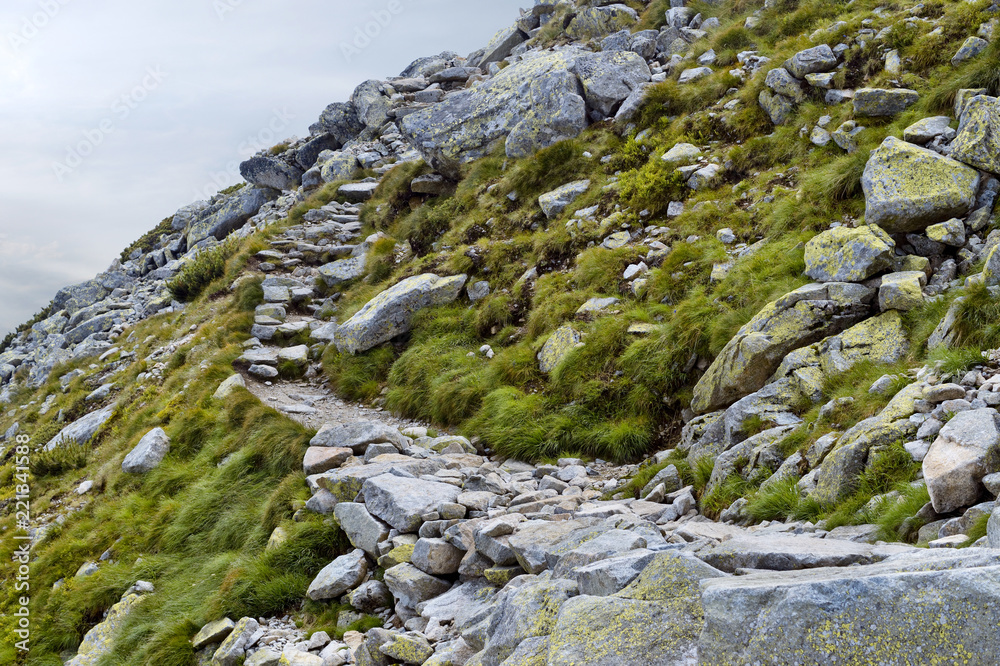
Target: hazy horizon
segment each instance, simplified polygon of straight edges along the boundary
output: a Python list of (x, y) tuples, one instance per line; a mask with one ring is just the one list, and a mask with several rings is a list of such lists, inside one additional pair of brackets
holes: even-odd
[(120, 0), (93, 0), (85, 5), (71, 0), (8, 0), (0, 11), (3, 66), (0, 70), (0, 121), (5, 130), (0, 136), (0, 201), (0, 338), (46, 305), (60, 287), (83, 281), (106, 269), (123, 248), (184, 205), (240, 181), (237, 166), (254, 152), (292, 136), (304, 136), (328, 103), (345, 100), (364, 79), (394, 76), (418, 57), (451, 50), (464, 55), (484, 45), (496, 31), (514, 22), (523, 0), (473, 5), (455, 0), (375, 0), (335, 7), (320, 0), (299, 0), (294, 9), (266, 0), (178, 0), (165, 6), (147, 7)]

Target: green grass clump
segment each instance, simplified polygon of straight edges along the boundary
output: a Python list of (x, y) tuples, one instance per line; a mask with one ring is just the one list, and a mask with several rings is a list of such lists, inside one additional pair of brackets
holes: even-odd
[(127, 262), (134, 251), (139, 250), (142, 254), (146, 254), (158, 247), (162, 236), (172, 234), (173, 230), (172, 226), (173, 216), (163, 219), (156, 227), (155, 227), (123, 250), (120, 257), (122, 263)]
[(920, 470), (920, 463), (915, 463), (900, 441), (880, 450), (871, 452), (869, 464), (859, 478), (855, 492), (830, 509), (825, 517), (826, 529), (832, 529), (841, 525), (861, 524), (871, 518), (861, 511), (872, 498), (889, 492), (899, 484), (908, 483), (915, 479)]
[(34, 476), (38, 477), (59, 475), (69, 471), (83, 469), (87, 464), (89, 451), (86, 446), (73, 443), (67, 443), (51, 450), (38, 452), (31, 457), (31, 471)]
[(338, 352), (335, 345), (330, 345), (324, 354), (323, 361), (324, 369), (334, 388), (339, 394), (348, 399), (364, 402), (369, 402), (378, 397), (387, 379), (389, 371), (397, 357), (392, 345), (386, 344), (356, 355)]
[(169, 289), (177, 300), (184, 302), (190, 302), (203, 293), (209, 285), (226, 274), (227, 262), (235, 255), (239, 248), (239, 242), (235, 240), (228, 240), (218, 246), (199, 252), (193, 260), (185, 264), (178, 275), (173, 278), (168, 284)]
[(775, 482), (750, 497), (746, 509), (747, 514), (755, 521), (776, 520), (784, 520), (788, 519), (814, 521), (822, 512), (822, 507), (815, 501), (801, 496), (797, 486), (798, 478), (792, 478)]
[(671, 202), (686, 200), (689, 190), (683, 178), (673, 165), (668, 164), (655, 157), (641, 168), (623, 173), (620, 177), (620, 194), (623, 201), (636, 210), (649, 210), (654, 215), (660, 215), (664, 213)]

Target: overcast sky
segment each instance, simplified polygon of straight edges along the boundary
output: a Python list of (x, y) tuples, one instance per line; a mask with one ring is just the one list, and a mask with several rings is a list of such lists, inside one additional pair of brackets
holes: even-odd
[(512, 23), (527, 0), (178, 0), (150, 3), (129, 0), (2, 0), (0, 18), (0, 337), (46, 305), (60, 287), (88, 279), (106, 268), (126, 246), (182, 206), (237, 182), (239, 161), (292, 135), (303, 136), (328, 103), (346, 100), (356, 85), (367, 79), (396, 75), (415, 58), (448, 50), (464, 55), (484, 45), (497, 30)]

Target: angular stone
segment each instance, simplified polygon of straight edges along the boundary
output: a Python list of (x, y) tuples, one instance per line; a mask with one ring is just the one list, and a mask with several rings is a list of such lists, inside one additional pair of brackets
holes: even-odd
[(941, 223), (929, 226), (925, 231), (928, 238), (935, 242), (954, 247), (963, 247), (966, 242), (965, 224), (960, 219), (953, 219)]
[(974, 206), (980, 178), (977, 172), (955, 160), (888, 136), (879, 148), (873, 151), (864, 172), (862, 183), (866, 198), (866, 220), (868, 224), (877, 224), (889, 233), (899, 233), (920, 231), (933, 224), (957, 217), (964, 217)]
[(386, 570), (384, 576), (384, 582), (398, 602), (407, 608), (414, 609), (422, 602), (427, 601), (443, 594), (451, 588), (451, 583), (425, 573), (410, 563), (403, 563)]
[(454, 502), (461, 491), (453, 485), (397, 476), (392, 474), (386, 474), (366, 480), (362, 489), (365, 499), (365, 504), (369, 512), (385, 521), (391, 526), (405, 533), (416, 532), (422, 522), (422, 516), (433, 511), (443, 502)]
[(685, 166), (697, 163), (702, 155), (701, 150), (695, 146), (689, 143), (677, 143), (663, 155), (662, 160), (671, 164), (679, 166)]
[(344, 424), (325, 424), (310, 441), (310, 447), (338, 447), (352, 449), (355, 454), (362, 455), (370, 444), (379, 443), (391, 443), (401, 450), (409, 446), (410, 441), (395, 428), (378, 421), (354, 421)]
[(820, 233), (808, 242), (805, 249), (806, 275), (819, 282), (861, 282), (893, 266), (895, 243), (890, 236), (877, 226), (871, 225), (864, 225), (856, 228), (839, 227)]
[(951, 155), (956, 160), (994, 174), (1000, 174), (1000, 99), (979, 94), (968, 100), (961, 115), (961, 121), (957, 135), (951, 145), (952, 150)]
[(443, 539), (435, 538), (421, 538), (416, 542), (411, 562), (425, 573), (436, 575), (448, 575), (457, 573), (465, 552), (455, 547)]
[(163, 429), (158, 427), (153, 429), (143, 436), (139, 442), (125, 458), (122, 463), (122, 470), (127, 473), (136, 474), (145, 474), (156, 468), (170, 450), (170, 440)]
[(538, 356), (540, 370), (544, 373), (549, 373), (557, 367), (562, 360), (580, 344), (581, 336), (572, 326), (567, 324), (561, 327), (548, 338)]
[(639, 19), (636, 11), (622, 4), (607, 6), (586, 8), (576, 13), (565, 30), (566, 36), (575, 41), (582, 41), (590, 39), (598, 39), (632, 25)]
[(605, 116), (613, 116), (619, 105), (643, 84), (650, 82), (651, 74), (645, 59), (629, 50), (615, 52), (600, 52), (578, 58), (573, 67), (583, 86), (584, 97), (589, 107), (598, 111)]
[(542, 580), (528, 583), (513, 590), (501, 599), (489, 620), (487, 644), (481, 657), (484, 663), (498, 664), (511, 656), (519, 644), (528, 639), (546, 636), (555, 628), (558, 612), (563, 603), (578, 592), (574, 581), (560, 580), (546, 581)]
[(874, 293), (863, 286), (844, 283), (806, 285), (769, 304), (743, 327), (725, 347), (695, 387), (691, 408), (697, 413), (707, 413), (728, 405), (762, 388), (788, 353), (848, 328), (865, 317), (868, 309), (865, 303)]
[(224, 618), (204, 625), (200, 631), (196, 634), (192, 640), (193, 648), (197, 650), (214, 643), (220, 643), (231, 634), (236, 625), (230, 618)]
[(923, 145), (930, 142), (939, 136), (947, 135), (950, 130), (951, 117), (946, 116), (937, 116), (923, 119), (906, 128), (903, 133), (904, 140), (908, 142)]
[(958, 66), (969, 60), (974, 58), (979, 55), (989, 46), (989, 42), (979, 37), (973, 36), (969, 36), (950, 61), (953, 66)]
[(794, 105), (793, 100), (783, 95), (774, 93), (769, 90), (762, 90), (758, 97), (758, 102), (760, 106), (769, 116), (773, 124), (778, 125), (786, 124), (794, 112)]
[(855, 91), (853, 100), (855, 116), (865, 116), (872, 117), (893, 116), (907, 109), (918, 101), (919, 95), (916, 91), (907, 89), (881, 89), (863, 88)]
[(879, 294), (880, 309), (884, 312), (890, 310), (907, 311), (918, 307), (924, 303), (922, 288), (926, 283), (926, 275), (919, 271), (909, 271), (893, 273), (883, 276)]
[(353, 452), (350, 448), (332, 447), (319, 447), (311, 446), (307, 450), (303, 460), (303, 471), (307, 476), (315, 474), (319, 474), (339, 467), (351, 457), (353, 456)]
[(808, 75), (820, 72), (827, 72), (837, 67), (838, 59), (828, 44), (824, 44), (798, 52), (791, 58), (785, 61), (784, 68), (794, 76), (800, 79), (804, 78)]
[(245, 187), (234, 194), (212, 205), (190, 221), (185, 231), (188, 248), (192, 248), (210, 236), (222, 241), (231, 233), (242, 226), (252, 217), (258, 213), (263, 205), (278, 195), (278, 191), (253, 187)]
[(585, 193), (590, 188), (591, 180), (583, 180), (569, 183), (540, 196), (538, 200), (539, 205), (547, 218), (551, 219), (557, 217), (579, 197)]
[(568, 575), (577, 581), (581, 594), (593, 596), (610, 596), (620, 591), (633, 581), (653, 559), (656, 553), (645, 549), (638, 549), (576, 568)]
[(111, 653), (114, 646), (114, 639), (137, 604), (144, 598), (136, 594), (128, 594), (110, 608), (103, 620), (88, 631), (81, 642), (76, 655), (66, 662), (66, 666), (95, 666)]
[(292, 166), (274, 157), (257, 156), (240, 164), (240, 173), (246, 181), (259, 187), (280, 190), (291, 190), (296, 188), (301, 180), (303, 172), (298, 166)]
[(425, 308), (450, 303), (457, 299), (466, 283), (467, 275), (461, 275), (443, 278), (433, 274), (424, 274), (403, 280), (375, 297), (338, 329), (335, 335), (335, 343), (339, 351), (353, 354), (367, 350), (410, 330), (412, 317), (415, 312)]
[(425, 663), (434, 653), (434, 649), (425, 638), (418, 636), (411, 636), (399, 634), (393, 634), (389, 641), (379, 646), (379, 651), (383, 654), (398, 662), (419, 666)]
[(802, 82), (796, 78), (784, 68), (777, 68), (769, 71), (765, 80), (765, 85), (775, 93), (787, 98), (796, 103), (800, 103), (806, 100), (806, 93), (802, 86)]
[(87, 443), (106, 422), (110, 419), (114, 412), (116, 405), (111, 405), (91, 413), (64, 428), (46, 444), (45, 450), (50, 451), (61, 445), (70, 443), (81, 444)]
[(1000, 429), (996, 410), (988, 408), (959, 412), (942, 428), (923, 461), (923, 471), (934, 509), (938, 514), (945, 514), (959, 508), (973, 504), (979, 496), (981, 486), (980, 482), (985, 475), (1000, 470)]
[(245, 652), (251, 640), (259, 630), (259, 623), (253, 618), (245, 617), (238, 621), (232, 631), (219, 648), (215, 651), (211, 662), (212, 666), (235, 666), (245, 658)]
[(685, 84), (694, 82), (710, 76), (714, 71), (709, 67), (698, 67), (686, 69), (682, 72), (678, 79), (678, 84)]
[(307, 595), (312, 600), (322, 600), (338, 598), (346, 592), (358, 586), (364, 579), (368, 571), (368, 563), (364, 550), (356, 549), (351, 552), (336, 559), (319, 572), (308, 588)]

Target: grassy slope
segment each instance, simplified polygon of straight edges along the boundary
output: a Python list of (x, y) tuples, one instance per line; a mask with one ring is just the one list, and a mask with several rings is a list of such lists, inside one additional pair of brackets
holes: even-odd
[[(987, 3), (931, 2), (928, 11), (944, 17), (944, 34), (894, 28), (891, 39), (909, 65), (900, 82), (923, 93), (918, 106), (890, 121), (865, 121), (861, 152), (846, 156), (837, 147), (816, 148), (798, 135), (798, 128), (830, 113), (835, 127), (850, 117), (850, 108), (806, 102), (790, 126), (773, 128), (756, 105), (763, 73), (728, 95), (735, 82), (724, 70), (693, 86), (658, 84), (639, 121), (642, 141), (600, 125), (529, 160), (508, 162), (500, 155), (471, 164), (453, 194), (424, 200), (410, 196), (406, 184), (427, 167), (406, 164), (393, 171), (363, 215), (367, 226), (409, 244), (415, 258), (397, 265), (388, 243), (380, 243), (372, 260), (372, 278), (345, 289), (337, 315), (343, 321), (382, 288), (408, 275), (429, 271), (465, 272), (491, 283), (492, 295), (474, 307), (459, 304), (421, 313), (407, 345), (386, 345), (354, 358), (328, 351), (323, 362), (337, 391), (353, 399), (384, 400), (394, 410), (476, 433), (500, 452), (540, 459), (568, 451), (624, 460), (671, 442), (698, 372), (689, 368), (693, 355), (708, 361), (764, 303), (803, 283), (802, 242), (835, 219), (861, 217), (864, 204), (858, 181), (869, 150), (919, 117), (947, 111), (958, 88), (984, 86), (998, 92), (999, 48), (956, 70), (946, 61), (966, 36), (975, 32)], [(33, 506), (37, 514), (77, 498), (69, 494), (82, 478), (96, 479), (101, 494), (46, 537), (32, 566), (36, 641), (31, 663), (55, 664), (137, 577), (155, 582), (158, 592), (131, 617), (109, 664), (190, 664), (189, 638), (201, 624), (224, 613), (257, 615), (284, 610), (300, 600), (311, 575), (345, 545), (337, 528), (318, 518), (292, 524), (293, 507), (307, 495), (298, 467), (309, 433), (242, 392), (224, 405), (211, 398), (247, 335), (260, 290), (250, 283), (233, 297), (203, 297), (181, 314), (157, 316), (137, 326), (138, 360), (195, 325), (195, 338), (164, 362), (164, 384), (140, 391), (132, 379), (149, 367), (140, 359), (127, 368), (116, 416), (89, 448), (37, 459)], [(719, 15), (723, 27), (696, 50), (715, 49), (723, 66), (754, 44), (776, 63), (810, 44), (803, 35), (842, 19), (853, 33), (877, 3), (781, 0), (754, 32), (742, 28), (744, 17), (763, 3), (737, 0), (719, 8), (698, 4), (706, 16)], [(849, 424), (877, 410), (889, 397), (866, 394), (871, 379), (925, 361), (924, 341), (948, 305), (947, 298), (906, 316), (913, 343), (910, 357), (897, 368), (864, 367), (828, 385), (827, 396), (857, 398), (836, 420)], [(664, 203), (683, 192), (658, 157), (679, 140), (708, 146), (728, 166), (726, 186), (689, 197), (686, 214), (667, 222)], [(640, 257), (638, 251), (593, 249), (611, 230), (668, 225), (671, 254), (650, 275), (644, 295), (625, 293), (620, 271)], [(39, 445), (58, 430), (55, 413), (84, 414), (83, 397), (94, 387), (77, 378), (64, 393), (55, 381), (18, 401), (27, 408), (0, 418), (0, 430), (18, 419)], [(946, 371), (957, 372), (978, 359), (978, 351), (998, 344), (997, 307), (987, 293), (974, 290), (961, 315), (962, 347), (938, 358)], [(235, 278), (262, 241), (254, 238), (185, 276), (184, 289), (214, 295)], [(119, 462), (140, 436), (151, 427), (164, 426), (175, 443), (159, 470), (138, 480), (121, 475)], [(911, 479), (913, 467), (889, 450), (857, 496), (826, 514), (848, 522), (868, 497)], [(552, 330), (572, 320), (587, 340), (550, 376), (540, 375), (534, 356)], [(818, 515), (781, 485), (765, 496), (732, 482), (725, 492), (750, 494), (757, 519)], [(595, 184), (561, 219), (546, 221), (535, 204), (538, 194), (583, 176)], [(744, 242), (768, 241), (758, 253), (737, 263), (725, 281), (710, 283), (712, 264), (725, 258), (714, 231), (726, 225)], [(886, 83), (874, 48), (851, 50), (843, 85)], [(587, 299), (600, 294), (621, 297), (616, 316), (581, 320), (573, 313)], [(565, 225), (574, 209), (596, 204), (607, 224), (570, 232)], [(838, 424), (820, 422), (814, 408), (804, 407), (804, 417), (817, 426), (790, 439), (789, 447), (803, 447)], [(90, 578), (73, 580), (78, 565), (110, 549), (115, 561)], [(330, 626), (337, 608), (308, 605), (304, 618), (313, 628)], [(292, 534), (286, 546), (264, 553), (268, 536), (279, 523)], [(667, 1), (656, 0), (642, 18), (647, 27), (658, 27)], [(680, 465), (687, 480), (703, 488), (711, 469)], [(638, 339), (625, 332), (632, 321), (658, 324), (655, 334)], [(905, 518), (899, 510), (868, 517), (895, 531)], [(0, 577), (11, 579), (10, 543), (0, 542)], [(10, 499), (10, 460), (0, 466), (0, 499)], [(740, 98), (742, 105), (724, 119), (716, 103)], [(10, 646), (11, 618), (0, 618), (0, 645)], [(290, 217), (331, 200), (329, 187)], [(541, 276), (530, 290), (518, 278), (532, 266)], [(49, 393), (59, 398), (45, 417), (36, 410)], [(630, 488), (640, 489), (658, 467), (646, 467)], [(497, 357), (488, 362), (477, 351), (491, 344)], [(906, 496), (907, 510), (924, 499), (912, 493)], [(5, 514), (0, 529), (12, 530), (13, 517)], [(11, 664), (17, 656), (0, 652), (0, 661)], [(876, 30), (900, 19), (876, 20)], [(603, 189), (619, 171), (618, 185)]]

